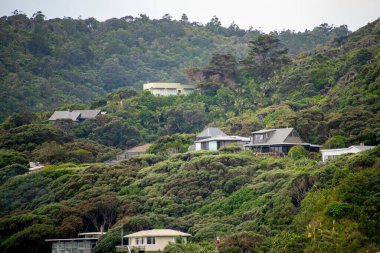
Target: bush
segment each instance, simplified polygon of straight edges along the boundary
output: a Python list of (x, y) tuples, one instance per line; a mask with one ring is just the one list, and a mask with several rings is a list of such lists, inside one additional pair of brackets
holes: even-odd
[(292, 147), (289, 151), (288, 156), (292, 157), (294, 159), (300, 159), (306, 157), (308, 152), (306, 150), (303, 146), (299, 145), (297, 146)]
[(337, 135), (330, 138), (324, 143), (323, 148), (325, 149), (329, 149), (342, 148), (346, 147), (346, 138), (343, 136)]
[(337, 202), (333, 202), (328, 205), (325, 210), (325, 214), (330, 217), (334, 219), (339, 219), (347, 215), (351, 210), (352, 209), (350, 205), (346, 203)]

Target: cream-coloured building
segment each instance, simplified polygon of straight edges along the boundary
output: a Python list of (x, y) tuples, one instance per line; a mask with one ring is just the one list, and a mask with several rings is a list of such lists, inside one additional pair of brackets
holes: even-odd
[(186, 95), (190, 94), (194, 92), (196, 87), (192, 84), (171, 83), (156, 82), (152, 82), (154, 83), (147, 83), (143, 85), (143, 89), (145, 90), (149, 90), (153, 95), (160, 95), (164, 96), (177, 95), (183, 94)]
[(320, 150), (320, 151), (322, 155), (322, 162), (326, 162), (329, 159), (339, 156), (343, 154), (353, 154), (368, 150), (372, 149), (376, 146), (366, 146), (363, 144), (359, 145), (354, 145), (347, 148), (333, 149), (326, 149)]
[(125, 236), (129, 241), (128, 245), (129, 249), (138, 248), (147, 252), (162, 252), (166, 246), (170, 243), (175, 243), (177, 237), (181, 237), (186, 244), (188, 239), (191, 235), (190, 234), (170, 229), (154, 229), (152, 230), (145, 230), (130, 234)]

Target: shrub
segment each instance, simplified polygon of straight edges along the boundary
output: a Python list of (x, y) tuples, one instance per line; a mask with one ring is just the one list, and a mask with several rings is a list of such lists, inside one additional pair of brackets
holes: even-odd
[(352, 209), (350, 205), (346, 203), (337, 202), (333, 202), (328, 205), (325, 210), (325, 214), (330, 217), (334, 219), (339, 219), (343, 217), (348, 214), (351, 210)]
[(306, 149), (303, 146), (299, 145), (297, 146), (295, 146), (290, 149), (288, 155), (289, 156), (295, 159), (298, 159), (306, 157), (307, 153)]

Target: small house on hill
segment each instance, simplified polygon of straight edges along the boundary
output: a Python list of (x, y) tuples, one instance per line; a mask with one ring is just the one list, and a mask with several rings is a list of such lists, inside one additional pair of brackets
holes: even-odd
[(147, 150), (152, 144), (144, 144), (142, 145), (136, 146), (127, 150), (122, 153), (118, 155), (117, 156), (117, 161), (125, 160), (129, 158), (137, 155), (144, 154)]
[(244, 145), (248, 144), (250, 140), (251, 139), (247, 137), (235, 136), (217, 136), (215, 137), (214, 137), (203, 139), (196, 141), (195, 142), (195, 150), (214, 150), (212, 151), (218, 150), (223, 147), (227, 147), (233, 144), (235, 144), (242, 149), (243, 149)]
[(352, 154), (357, 153), (368, 150), (372, 149), (376, 146), (365, 146), (364, 143), (359, 144), (361, 145), (354, 145), (347, 148), (333, 149), (326, 149), (320, 150), (320, 151), (322, 155), (322, 162), (326, 162), (329, 159), (339, 156), (343, 154)]
[(231, 145), (231, 144), (235, 144), (242, 148), (243, 148), (243, 145), (248, 144), (250, 139), (248, 137), (234, 136), (229, 136), (222, 131), (218, 128), (210, 127), (205, 129), (199, 134), (196, 137), (195, 145), (190, 146), (189, 151), (197, 150), (195, 151), (204, 150), (211, 150), (215, 151), (223, 147), (227, 147)]
[(320, 145), (311, 144), (303, 141), (296, 130), (292, 128), (282, 128), (278, 129), (266, 129), (258, 131), (252, 132), (250, 143), (246, 145), (244, 145), (245, 149), (250, 149), (258, 153), (273, 153), (282, 154), (286, 155), (293, 146), (303, 146), (307, 150), (313, 152), (318, 152), (320, 148)]
[(128, 246), (116, 246), (116, 252), (162, 252), (166, 246), (170, 243), (175, 243), (177, 237), (181, 237), (186, 244), (187, 240), (191, 235), (183, 232), (170, 229), (154, 229), (150, 230), (145, 230), (130, 234), (126, 235), (125, 238), (128, 238)]
[(192, 84), (171, 83), (159, 82), (154, 82), (152, 83), (147, 83), (143, 85), (143, 90), (149, 90), (153, 95), (168, 96), (175, 95), (179, 95), (181, 94), (186, 95), (190, 94), (194, 92), (196, 87)]
[(70, 252), (73, 253), (75, 252), (92, 253), (96, 243), (99, 239), (105, 232), (90, 232), (88, 233), (79, 233), (77, 238), (52, 239), (47, 239), (44, 241), (49, 242), (52, 244), (52, 253)]

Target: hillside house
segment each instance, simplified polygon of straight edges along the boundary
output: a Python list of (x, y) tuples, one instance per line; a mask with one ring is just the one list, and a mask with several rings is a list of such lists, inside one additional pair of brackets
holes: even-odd
[(235, 144), (242, 148), (246, 144), (248, 144), (250, 140), (248, 137), (234, 136), (228, 136), (218, 128), (210, 127), (205, 129), (199, 134), (196, 137), (195, 145), (190, 147), (188, 151), (195, 150), (197, 151), (202, 150), (217, 150), (223, 147), (227, 147), (233, 144)]
[(168, 96), (173, 95), (179, 95), (181, 94), (186, 95), (190, 94), (194, 92), (196, 88), (195, 85), (191, 84), (171, 83), (157, 82), (153, 82), (155, 83), (147, 83), (143, 85), (143, 90), (148, 90), (154, 95)]
[(266, 129), (254, 132), (252, 134), (249, 145), (244, 145), (245, 149), (250, 149), (257, 153), (275, 153), (281, 155), (286, 155), (292, 147), (300, 145), (304, 147), (308, 151), (314, 152), (318, 152), (321, 146), (304, 142), (295, 129), (291, 128), (281, 128), (279, 129)]
[(190, 234), (170, 229), (155, 229), (151, 230), (145, 230), (130, 234), (123, 237), (128, 238), (128, 246), (116, 246), (116, 252), (149, 252), (153, 253), (154, 252), (162, 252), (166, 246), (170, 243), (175, 243), (177, 237), (181, 237), (186, 244), (188, 239), (191, 235)]
[(361, 145), (354, 145), (347, 148), (331, 149), (326, 149), (320, 150), (320, 151), (322, 155), (322, 162), (325, 162), (329, 159), (339, 156), (343, 154), (353, 154), (368, 150), (372, 149), (376, 146), (365, 146), (364, 143), (359, 144)]
[(75, 253), (92, 253), (96, 243), (99, 239), (105, 232), (90, 232), (88, 233), (79, 233), (77, 238), (55, 239), (48, 239), (44, 240), (47, 242), (51, 242), (52, 244), (52, 253), (68, 253), (66, 252)]
[(117, 155), (117, 161), (125, 160), (129, 158), (137, 155), (144, 154), (152, 144), (144, 144), (142, 145), (136, 146), (127, 150), (122, 153)]
[(66, 111), (55, 111), (51, 116), (48, 121), (54, 122), (58, 120), (70, 120), (74, 122), (79, 122), (88, 119), (96, 118), (99, 115), (106, 114), (106, 112), (102, 112), (101, 110), (70, 110)]

